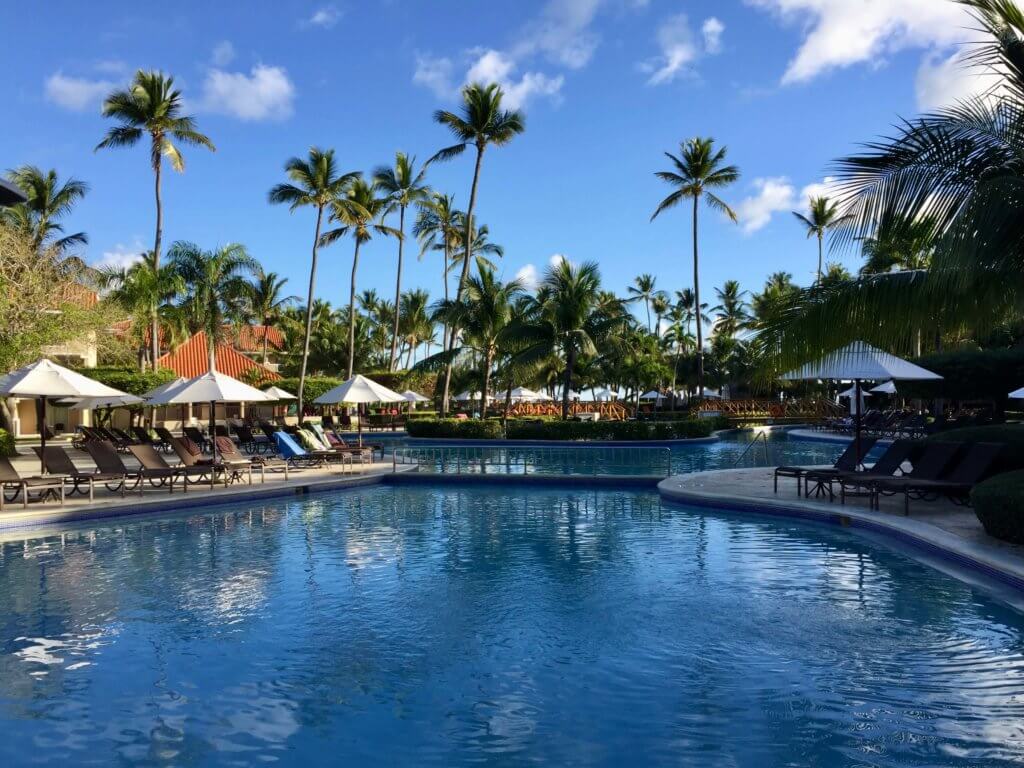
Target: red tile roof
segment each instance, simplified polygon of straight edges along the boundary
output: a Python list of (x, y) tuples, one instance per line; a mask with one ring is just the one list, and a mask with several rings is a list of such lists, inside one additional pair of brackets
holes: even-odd
[[(160, 368), (173, 370), (178, 376), (189, 378), (208, 372), (208, 350), (205, 332), (199, 332), (175, 350), (160, 357), (158, 361)], [(216, 370), (246, 382), (254, 369), (260, 371), (263, 380), (280, 380), (281, 376), (235, 350), (228, 344), (218, 342), (215, 358)]]
[(264, 335), (266, 336), (269, 350), (280, 351), (284, 346), (284, 337), (280, 330), (272, 326), (256, 325), (244, 325), (237, 329), (237, 335), (234, 328), (230, 328), (229, 332), (235, 340), (235, 348), (242, 352), (262, 353)]

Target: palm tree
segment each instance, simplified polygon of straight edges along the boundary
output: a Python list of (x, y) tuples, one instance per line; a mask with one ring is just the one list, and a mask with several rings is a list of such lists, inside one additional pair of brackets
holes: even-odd
[(805, 226), (807, 238), (816, 237), (818, 245), (818, 259), (816, 283), (820, 283), (822, 278), (823, 262), (823, 241), (827, 232), (847, 221), (847, 217), (840, 214), (839, 203), (823, 196), (809, 198), (809, 210), (807, 214), (794, 211), (793, 215)]
[(680, 302), (669, 309), (668, 318), (670, 324), (664, 337), (674, 352), (673, 358), (671, 387), (672, 391), (671, 409), (675, 411), (677, 378), (681, 355), (693, 346), (694, 338), (687, 328), (692, 320), (692, 313), (688, 310)]
[(634, 301), (643, 300), (646, 309), (647, 323), (648, 331), (651, 331), (651, 323), (650, 302), (655, 293), (656, 278), (648, 273), (644, 273), (636, 277), (633, 284), (627, 288), (627, 292), (631, 295)]
[[(491, 242), (489, 236), (489, 228), (486, 224), (472, 229), (471, 238), (471, 251), (477, 261), (481, 262), (491, 269), (496, 269), (496, 263), (489, 257), (494, 256), (500, 259), (504, 257), (504, 249), (501, 245)], [(458, 249), (453, 255), (449, 269), (453, 270), (461, 264), (464, 258), (466, 250), (463, 244), (464, 232), (460, 226), (460, 234), (458, 240)], [(464, 214), (456, 212), (457, 217), (464, 222)]]
[(913, 220), (897, 212), (883, 218), (871, 236), (863, 239), (862, 250), (865, 262), (860, 271), (861, 275), (881, 274), (895, 270), (900, 271), (926, 270), (929, 266), (936, 243), (937, 234), (935, 220), (929, 217)]
[(423, 183), (425, 169), (415, 172), (415, 157), (411, 158), (404, 153), (396, 152), (394, 168), (383, 166), (374, 171), (375, 184), (390, 198), (392, 203), (399, 210), (398, 266), (397, 264), (395, 299), (396, 304), (389, 362), (389, 371), (395, 370), (401, 309), (401, 280), (402, 276), (405, 214), (409, 206), (427, 199), (431, 190)]
[[(722, 188), (736, 182), (741, 174), (736, 166), (725, 164), (727, 148), (715, 149), (713, 139), (697, 137), (681, 143), (679, 157), (666, 152), (673, 165), (673, 170), (656, 172), (657, 177), (675, 187), (674, 191), (662, 200), (651, 217), (652, 221), (662, 212), (677, 205), (685, 198), (692, 198), (693, 262), (695, 306), (700, 307), (698, 232), (698, 213), (700, 199), (704, 198), (710, 208), (722, 212), (733, 221), (737, 221), (737, 215), (730, 206), (710, 190)], [(703, 394), (703, 337), (701, 315), (699, 310), (696, 314), (697, 344), (697, 374), (698, 392)]]
[[(115, 91), (108, 95), (102, 106), (102, 116), (116, 119), (120, 123), (109, 130), (95, 149), (135, 146), (148, 133), (150, 140), (150, 164), (154, 174), (154, 189), (156, 209), (155, 237), (152, 257), (154, 269), (159, 269), (162, 233), (163, 217), (161, 190), (162, 159), (166, 156), (173, 169), (179, 173), (184, 171), (184, 158), (175, 143), (203, 146), (214, 152), (215, 146), (206, 135), (198, 131), (193, 117), (181, 114), (183, 107), (181, 92), (174, 88), (174, 79), (161, 72), (137, 70), (129, 89)], [(153, 361), (159, 358), (159, 331), (155, 325), (151, 328)]]
[(389, 199), (377, 195), (375, 185), (358, 176), (351, 184), (345, 196), (333, 202), (331, 209), (331, 220), (342, 225), (323, 234), (320, 239), (321, 244), (328, 245), (350, 233), (354, 241), (354, 251), (351, 275), (348, 315), (349, 332), (347, 377), (352, 378), (355, 358), (356, 287), (359, 253), (362, 244), (372, 239), (373, 235), (403, 237), (399, 231), (380, 222), (386, 213), (389, 205)]
[(324, 212), (337, 201), (342, 198), (349, 183), (359, 176), (357, 172), (338, 174), (333, 149), (322, 150), (315, 146), (310, 148), (308, 159), (293, 157), (286, 162), (285, 171), (292, 183), (276, 184), (269, 192), (268, 199), (271, 204), (288, 204), (291, 212), (301, 207), (315, 207), (317, 213), (311, 260), (310, 276), (307, 296), (305, 325), (298, 394), (298, 412), (300, 421), (304, 413), (304, 393), (313, 317), (314, 295), (318, 253)]
[(262, 364), (267, 366), (269, 354), (269, 328), (277, 326), (281, 319), (285, 308), (293, 302), (298, 301), (298, 296), (282, 296), (288, 278), (282, 278), (275, 272), (264, 272), (261, 267), (255, 270), (255, 281), (249, 285), (247, 301), (249, 312), (259, 321), (263, 328), (262, 355)]
[[(435, 111), (434, 120), (449, 129), (455, 136), (457, 143), (439, 151), (428, 162), (439, 160), (446, 161), (459, 155), (472, 145), (476, 151), (474, 171), (465, 218), (464, 237), (465, 248), (461, 273), (456, 293), (456, 301), (461, 298), (469, 272), (473, 248), (473, 218), (483, 157), (488, 145), (503, 146), (525, 130), (525, 117), (519, 110), (502, 110), (503, 90), (496, 84), (473, 83), (463, 87), (461, 93), (463, 102), (460, 108), (460, 114), (443, 110)], [(442, 398), (442, 416), (447, 412), (451, 375), (451, 365), (446, 367)], [(447, 348), (453, 348), (458, 327), (451, 327)]]
[(8, 172), (8, 179), (23, 191), (27, 198), (26, 202), (4, 209), (0, 209), (0, 216), (28, 234), (33, 248), (38, 254), (47, 249), (60, 256), (73, 246), (88, 244), (88, 237), (83, 231), (63, 236), (63, 227), (58, 221), (69, 214), (77, 202), (84, 198), (89, 188), (85, 182), (72, 178), (60, 183), (55, 169), (44, 171), (36, 166), (25, 165)]
[(650, 302), (650, 309), (654, 312), (655, 322), (654, 333), (657, 339), (661, 337), (661, 323), (663, 318), (668, 312), (670, 308), (670, 303), (666, 293), (659, 291), (652, 296)]
[(747, 292), (742, 290), (738, 281), (732, 280), (727, 280), (720, 289), (715, 289), (719, 303), (711, 310), (718, 313), (715, 325), (715, 334), (723, 334), (731, 338), (749, 325), (750, 317), (745, 299)]
[[(101, 271), (99, 285), (107, 291), (106, 299), (124, 310), (132, 320), (132, 334), (138, 341), (138, 360), (140, 371), (145, 369), (147, 353), (151, 354), (153, 345), (147, 343), (153, 327), (158, 327), (158, 333), (165, 332), (165, 338), (174, 335), (169, 332), (177, 326), (172, 303), (186, 288), (185, 281), (172, 264), (155, 268), (151, 254), (145, 254), (143, 259), (126, 268), (110, 268)], [(155, 358), (150, 358), (150, 366), (155, 369)]]
[(225, 326), (242, 315), (251, 287), (246, 278), (258, 269), (258, 264), (241, 244), (231, 244), (211, 250), (203, 250), (194, 243), (179, 241), (172, 244), (168, 252), (170, 264), (182, 279), (187, 288), (179, 306), (193, 332), (204, 331), (207, 339), (209, 371), (215, 371), (215, 356), (217, 343), (225, 338)]
[[(454, 207), (454, 198), (450, 195), (434, 193), (430, 198), (419, 203), (417, 217), (413, 231), (421, 245), (420, 258), (429, 250), (439, 250), (443, 256), (443, 295), (445, 302), (449, 299), (448, 276), (453, 250), (460, 241), (461, 215)], [(448, 328), (446, 323), (443, 328), (442, 344), (447, 340)]]

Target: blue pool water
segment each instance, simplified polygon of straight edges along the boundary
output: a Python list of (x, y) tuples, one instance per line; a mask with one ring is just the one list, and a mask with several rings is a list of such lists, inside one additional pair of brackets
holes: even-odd
[(1024, 763), (1024, 617), (986, 594), (892, 550), (827, 526), (677, 507), (648, 492), (440, 486), (380, 486), (145, 521), (128, 520), (0, 546), (0, 765), (246, 766), (397, 765), (1003, 766)]

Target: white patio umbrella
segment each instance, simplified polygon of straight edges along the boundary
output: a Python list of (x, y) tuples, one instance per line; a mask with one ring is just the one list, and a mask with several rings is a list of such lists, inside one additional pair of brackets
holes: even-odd
[(174, 380), (158, 386), (144, 393), (142, 397), (147, 400), (150, 400), (159, 396), (166, 392), (179, 386), (187, 380), (183, 377), (179, 377)]
[(402, 393), (401, 394), (406, 401), (411, 403), (430, 402), (430, 398), (411, 390), (407, 390)]
[(544, 399), (544, 395), (524, 387), (517, 387), (511, 390), (511, 396), (512, 400), (533, 401), (538, 401)]
[[(41, 445), (45, 454), (46, 440), (46, 399), (53, 397), (69, 397), (82, 398), (123, 396), (127, 394), (43, 358), (36, 362), (14, 371), (0, 378), (0, 395), (37, 399), (40, 403), (41, 421), (40, 425)], [(41, 471), (45, 474), (45, 463), (41, 458)]]
[(276, 386), (271, 386), (262, 391), (267, 395), (269, 400), (279, 401), (292, 400), (298, 399), (296, 396)]
[[(850, 399), (849, 407), (851, 416), (856, 413), (857, 405), (853, 399), (857, 394), (855, 385), (847, 389), (837, 395), (838, 398), (846, 398)], [(861, 389), (860, 394), (860, 407), (862, 412), (866, 405), (866, 398), (871, 396), (870, 392)]]
[(891, 380), (870, 389), (870, 392), (874, 393), (889, 394), (897, 394), (897, 389), (895, 383)]
[[(210, 403), (210, 436), (215, 439), (216, 433), (215, 407), (217, 403), (267, 402), (269, 397), (258, 389), (225, 374), (214, 370), (176, 384), (148, 401), (150, 405), (164, 405), (202, 403)], [(217, 458), (217, 449), (216, 440), (212, 438), (214, 463)]]
[(862, 381), (895, 380), (942, 380), (941, 376), (861, 341), (856, 341), (782, 376), (781, 380), (853, 380), (855, 404), (855, 437), (857, 455), (860, 455), (862, 410), (861, 403)]
[[(355, 404), (386, 402), (406, 402), (405, 397), (362, 375), (356, 375), (315, 399), (314, 403), (319, 404), (332, 405), (344, 403)], [(362, 419), (358, 421), (359, 444), (362, 445)]]
[(124, 394), (104, 397), (92, 397), (79, 399), (74, 404), (70, 406), (71, 410), (91, 410), (103, 408), (114, 408), (140, 404), (145, 402), (143, 398), (132, 394)]
[(664, 397), (661, 393), (656, 390), (651, 390), (644, 393), (639, 396), (639, 400), (651, 400), (660, 401), (664, 399)]
[(1008, 397), (1012, 399), (1024, 399), (1024, 387), (1009, 393)]
[(454, 396), (454, 401), (462, 402), (480, 399), (480, 392), (471, 392), (467, 390)]

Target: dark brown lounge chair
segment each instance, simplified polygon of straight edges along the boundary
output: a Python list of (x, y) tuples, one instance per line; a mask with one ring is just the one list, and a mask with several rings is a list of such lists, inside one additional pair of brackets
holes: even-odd
[[(855, 440), (849, 443), (846, 448), (834, 463), (832, 469), (843, 471), (854, 471), (874, 445), (876, 440), (872, 438), (863, 438), (860, 442), (860, 452), (857, 454), (857, 441)], [(801, 495), (802, 480), (808, 472), (823, 472), (821, 468), (802, 466), (780, 466), (774, 470), (774, 492), (778, 493), (778, 481), (780, 477), (791, 477), (797, 479), (797, 495)], [(823, 488), (823, 484), (818, 487)], [(823, 491), (819, 490), (819, 495)]]
[(909, 472), (905, 472), (898, 478), (873, 472), (844, 476), (841, 480), (844, 496), (847, 488), (858, 488), (866, 490), (873, 508), (878, 509), (879, 494), (878, 486), (896, 480), (902, 481), (909, 480), (919, 481), (924, 480), (935, 480), (943, 475), (963, 446), (963, 443), (933, 443), (925, 446), (920, 454), (911, 460), (912, 467)]
[(845, 503), (847, 488), (856, 488), (861, 481), (879, 478), (891, 477), (902, 470), (903, 465), (915, 454), (916, 446), (912, 441), (898, 440), (889, 445), (872, 467), (864, 472), (834, 470), (818, 470), (810, 471), (805, 474), (805, 496), (809, 496), (812, 483), (827, 488), (830, 502), (834, 500), (834, 483), (839, 483), (841, 492), (841, 503)]
[(46, 446), (45, 451), (40, 447), (33, 448), (36, 454), (40, 456), (48, 474), (63, 476), (66, 483), (72, 484), (68, 491), (72, 493), (88, 494), (90, 502), (94, 501), (95, 486), (97, 482), (102, 483), (112, 492), (120, 491), (122, 498), (125, 494), (127, 477), (125, 472), (113, 472), (105, 473), (98, 470), (91, 472), (79, 470), (63, 447), (57, 446)]
[[(64, 485), (66, 480), (61, 476), (40, 476), (22, 477), (17, 471), (7, 456), (0, 456), (0, 511), (3, 511), (5, 502), (13, 502), (20, 492), (22, 496), (23, 508), (27, 508), (29, 501), (29, 495), (32, 490), (39, 492), (38, 499), (42, 499), (52, 492), (58, 494), (62, 507), (65, 499)], [(15, 490), (11, 497), (7, 498), (7, 490)]]

